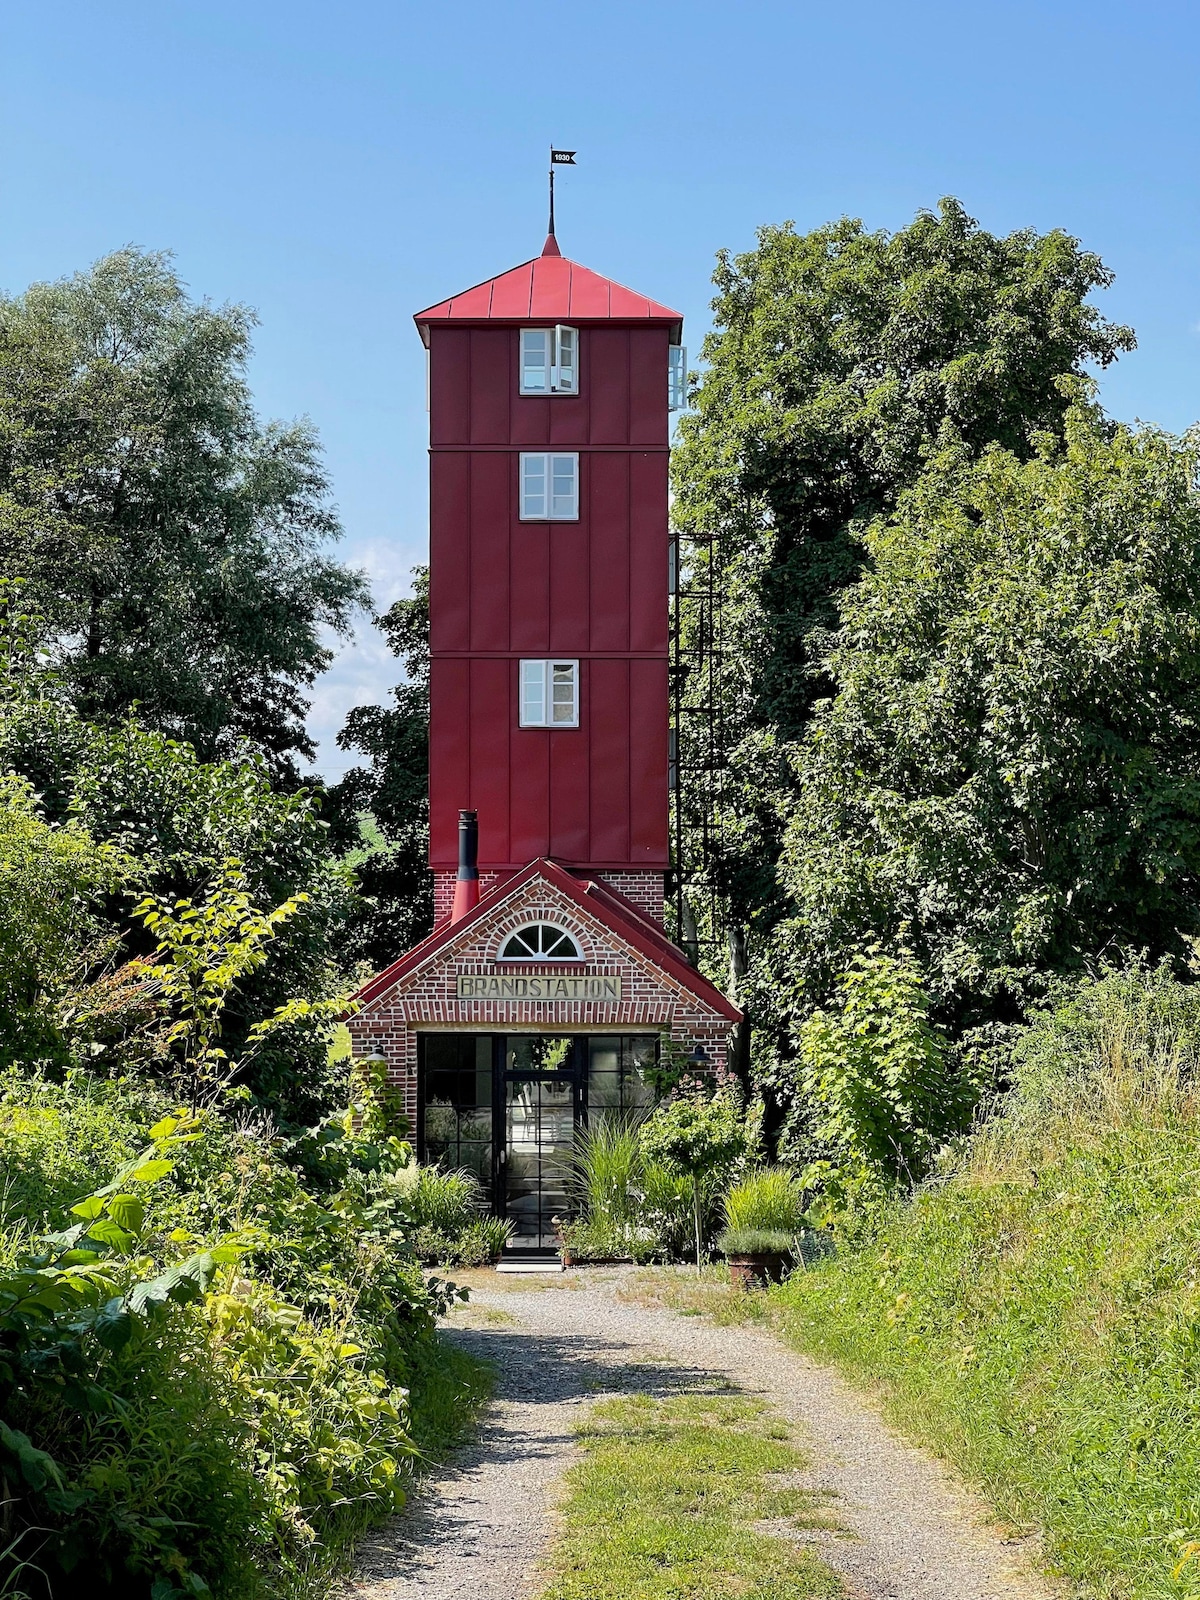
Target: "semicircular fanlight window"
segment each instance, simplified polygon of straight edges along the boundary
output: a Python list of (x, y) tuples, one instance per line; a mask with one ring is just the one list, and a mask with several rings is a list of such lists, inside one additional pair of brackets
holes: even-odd
[(582, 952), (573, 938), (561, 928), (545, 923), (534, 923), (521, 928), (512, 933), (505, 942), (500, 953), (501, 959), (581, 959)]

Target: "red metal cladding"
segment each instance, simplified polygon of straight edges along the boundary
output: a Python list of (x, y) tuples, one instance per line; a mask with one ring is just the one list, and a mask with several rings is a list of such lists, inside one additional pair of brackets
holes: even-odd
[[(667, 376), (669, 343), (678, 336), (679, 314), (549, 252), (417, 316), (430, 350), (431, 502), (431, 866), (443, 872), (456, 862), (458, 810), (478, 811), (480, 872), (513, 871), (542, 856), (576, 869), (658, 872), (668, 865), (668, 443)], [(519, 328), (547, 320), (578, 325), (578, 394), (527, 396), (519, 394)], [(524, 449), (578, 452), (579, 517), (571, 521), (522, 521), (519, 515), (519, 455)], [(579, 725), (547, 729), (519, 727), (519, 661), (560, 658), (579, 662)]]

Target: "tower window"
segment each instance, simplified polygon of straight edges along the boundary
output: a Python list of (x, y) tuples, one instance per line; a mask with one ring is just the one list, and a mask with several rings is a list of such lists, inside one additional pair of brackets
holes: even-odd
[(563, 929), (549, 923), (536, 923), (519, 928), (508, 937), (501, 948), (499, 960), (535, 960), (539, 959), (582, 960), (582, 951), (572, 936)]
[(687, 351), (681, 346), (672, 344), (669, 348), (668, 402), (668, 411), (687, 410)]
[(520, 393), (524, 395), (578, 394), (578, 332), (575, 328), (559, 325), (552, 328), (522, 329), (520, 333)]
[(579, 661), (543, 660), (521, 660), (520, 665), (520, 693), (519, 726), (524, 727), (577, 727), (579, 722)]
[(579, 459), (577, 453), (520, 453), (520, 520), (579, 520)]

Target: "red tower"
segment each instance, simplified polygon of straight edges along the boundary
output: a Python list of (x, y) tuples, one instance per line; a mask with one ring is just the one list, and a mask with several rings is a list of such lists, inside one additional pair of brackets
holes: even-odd
[(578, 1122), (647, 1104), (653, 1096), (651, 1068), (665, 1039), (719, 1073), (737, 1011), (667, 939), (662, 924), (664, 876), (668, 866), (668, 410), (683, 399), (680, 314), (562, 257), (552, 235), (541, 256), (416, 315), (429, 355), (431, 486), (430, 539), (431, 654), (430, 864), (435, 876), (435, 932), (361, 989), (350, 1026), (357, 1050), (384, 1056), (413, 1116), (421, 1158), (474, 1170), (521, 1245), (545, 1250), (567, 1205), (562, 1172)]
[(668, 412), (672, 354), (679, 365), (680, 314), (561, 257), (552, 236), (542, 256), (416, 315), (429, 352), (431, 484), (430, 521), (431, 620), (430, 865), (437, 877), (439, 916), (449, 914), (460, 808), (477, 811), (482, 887), (544, 855), (573, 870), (599, 872), (661, 918), (663, 877), (668, 865)]

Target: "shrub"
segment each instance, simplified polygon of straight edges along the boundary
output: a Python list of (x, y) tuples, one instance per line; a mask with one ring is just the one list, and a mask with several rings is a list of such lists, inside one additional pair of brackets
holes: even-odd
[(965, 1124), (975, 1097), (972, 1086), (957, 1079), (950, 1070), (946, 1040), (930, 1022), (919, 966), (909, 952), (889, 953), (876, 945), (857, 955), (840, 981), (836, 1009), (815, 1011), (801, 1026), (798, 1036), (797, 1114), (788, 1133), (791, 1149), (799, 1160), (806, 1158), (805, 1186), (823, 1188), (834, 1205), (875, 1195), (898, 1182), (912, 1183), (924, 1177), (942, 1140)]
[(737, 1105), (730, 1094), (721, 1091), (709, 1100), (698, 1094), (682, 1095), (656, 1108), (644, 1124), (640, 1135), (644, 1156), (689, 1179), (692, 1193), (693, 1238), (697, 1268), (701, 1265), (703, 1244), (702, 1181), (729, 1170), (746, 1152), (746, 1134)]
[(794, 1173), (782, 1167), (771, 1167), (755, 1171), (728, 1190), (724, 1197), (723, 1206), (727, 1228), (732, 1230), (767, 1229), (795, 1238), (805, 1223), (805, 1195)]
[(614, 1225), (628, 1222), (640, 1209), (643, 1160), (639, 1131), (640, 1119), (616, 1115), (598, 1116), (584, 1126), (577, 1128), (568, 1169), (568, 1186), (573, 1198), (590, 1221)]
[(731, 1227), (720, 1232), (716, 1241), (718, 1249), (727, 1256), (788, 1255), (792, 1250), (796, 1237), (794, 1232), (749, 1226)]
[(483, 1187), (475, 1175), (465, 1170), (443, 1172), (435, 1167), (412, 1164), (399, 1168), (389, 1179), (389, 1188), (400, 1200), (407, 1216), (415, 1226), (410, 1241), (419, 1260), (446, 1265), (478, 1266), (498, 1260), (512, 1232), (512, 1224), (483, 1214)]
[[(433, 1320), (453, 1291), (436, 1280), (426, 1285), (408, 1242), (413, 1227), (389, 1182), (412, 1156), (401, 1140), (376, 1141), (356, 1131), (364, 1119), (348, 1112), (289, 1147), (233, 1103), (232, 1117), (206, 1116), (204, 1137), (180, 1144), (179, 1125), (155, 1131), (179, 1147), (125, 1163), (126, 1179), (76, 1203), (73, 1226), (33, 1257), (11, 1231), (5, 1245), (14, 1267), (0, 1270), (0, 1454), (9, 1528), (18, 1536), (13, 1559), (34, 1557), (56, 1587), (100, 1597), (201, 1594), (244, 1600), (302, 1594), (372, 1519), (402, 1504), (415, 1457), (406, 1387), (425, 1370)], [(81, 1193), (71, 1134), (76, 1121), (96, 1149), (124, 1150), (138, 1131), (136, 1092), (115, 1084), (86, 1097), (38, 1078), (9, 1076), (1, 1104), (6, 1152), (19, 1156), (26, 1126), (38, 1173), (35, 1195), (56, 1211)], [(311, 1175), (306, 1181), (280, 1157), (303, 1149)], [(141, 1127), (159, 1110), (155, 1091), (143, 1091)], [(0, 1593), (13, 1568), (0, 1559)]]

